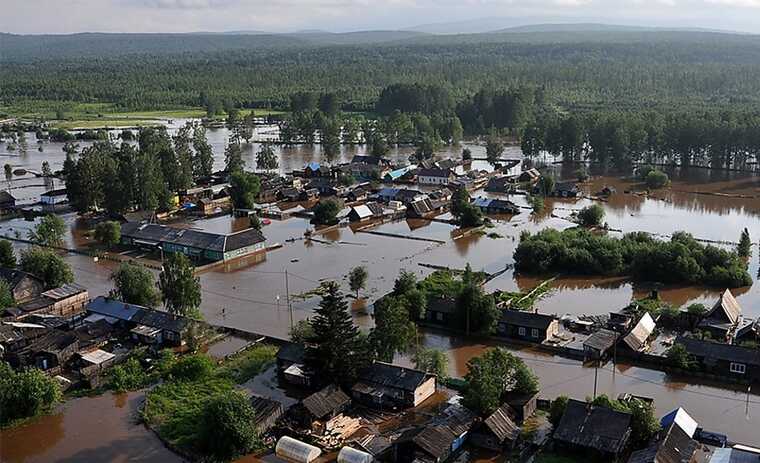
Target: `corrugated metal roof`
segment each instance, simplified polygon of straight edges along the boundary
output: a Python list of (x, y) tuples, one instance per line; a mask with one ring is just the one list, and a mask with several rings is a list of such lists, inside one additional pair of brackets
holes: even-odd
[(661, 427), (666, 428), (672, 424), (676, 425), (690, 437), (693, 437), (698, 427), (698, 423), (682, 408), (679, 407), (661, 418)]
[(375, 362), (370, 366), (359, 373), (359, 379), (365, 382), (377, 384), (387, 387), (413, 392), (429, 378), (429, 375), (422, 371), (381, 362)]
[(640, 351), (645, 347), (647, 339), (651, 336), (655, 328), (655, 323), (649, 313), (645, 312), (634, 328), (622, 339), (633, 351)]
[(86, 361), (95, 365), (99, 365), (109, 360), (114, 359), (115, 355), (111, 353), (98, 349), (82, 354), (80, 354), (81, 358)]
[(84, 287), (75, 283), (71, 284), (66, 284), (58, 288), (53, 289), (43, 292), (42, 295), (57, 301), (63, 299), (82, 293), (88, 290)]

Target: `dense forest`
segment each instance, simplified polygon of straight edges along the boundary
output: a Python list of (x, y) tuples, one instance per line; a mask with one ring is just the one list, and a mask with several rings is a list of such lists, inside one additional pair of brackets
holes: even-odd
[(752, 167), (760, 153), (760, 37), (702, 32), (607, 31), (545, 32), (442, 36), (395, 32), (338, 34), (320, 33), (272, 35), (184, 34), (81, 34), (70, 36), (16, 36), (0, 33), (4, 53), (0, 57), (0, 112), (20, 113), (44, 106), (61, 114), (80, 103), (108, 103), (123, 111), (203, 106), (210, 115), (231, 114), (235, 108), (270, 108), (290, 111), (281, 123), (283, 143), (321, 142), (333, 153), (340, 143), (367, 143), (377, 155), (396, 143), (414, 143), (421, 154), (428, 155), (441, 144), (456, 142), (465, 135), (497, 134), (518, 137), (527, 156), (547, 153), (563, 160), (589, 161), (625, 169), (642, 162), (738, 168)]

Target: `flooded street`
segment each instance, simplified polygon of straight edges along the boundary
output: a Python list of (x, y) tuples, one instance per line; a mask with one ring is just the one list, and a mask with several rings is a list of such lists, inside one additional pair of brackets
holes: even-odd
[(80, 398), (68, 401), (53, 414), (35, 419), (28, 423), (13, 429), (0, 431), (0, 460), (4, 463), (67, 462), (71, 463), (86, 462), (110, 462), (123, 463), (135, 461), (162, 463), (179, 462), (184, 461), (168, 450), (152, 432), (137, 422), (137, 415), (144, 396), (142, 391), (126, 394), (105, 394), (101, 396)]
[[(381, 225), (371, 230), (444, 241), (443, 244), (368, 234), (344, 227), (305, 242), (302, 234), (311, 227), (306, 219), (292, 218), (262, 227), (269, 244), (281, 243), (281, 248), (200, 273), (203, 292), (202, 312), (208, 322), (278, 337), (286, 337), (291, 323), (311, 316), (319, 299), (306, 294), (325, 280), (338, 280), (348, 292), (347, 274), (354, 266), (365, 265), (370, 277), (358, 300), (348, 298), (356, 323), (366, 330), (373, 326), (367, 305), (391, 289), (400, 269), (408, 269), (422, 278), (432, 271), (420, 263), (462, 268), (469, 263), (474, 269), (496, 272), (513, 263), (512, 255), (523, 230), (534, 232), (549, 227), (561, 229), (573, 226), (567, 219), (573, 211), (595, 202), (588, 199), (547, 201), (545, 213), (533, 217), (526, 208), (518, 216), (499, 218), (488, 232), (455, 239), (456, 227), (442, 222), (406, 220)], [(614, 186), (618, 193), (602, 204), (611, 230), (647, 231), (664, 237), (683, 229), (704, 240), (737, 242), (741, 230), (747, 226), (754, 242), (760, 238), (760, 187), (757, 178), (738, 174), (716, 177), (704, 171), (684, 178), (675, 175), (672, 188), (647, 197), (622, 193), (638, 185), (610, 177), (596, 177), (582, 188), (592, 196), (604, 186)], [(2, 461), (176, 461), (146, 429), (130, 421), (140, 401), (139, 395), (109, 396), (69, 401), (60, 412), (2, 434)], [(733, 440), (760, 445), (760, 396), (734, 391), (709, 385), (687, 384), (657, 371), (611, 363), (598, 371), (598, 392), (615, 396), (623, 391), (655, 398), (658, 413), (663, 414), (681, 405), (697, 420), (704, 420), (709, 430), (727, 433)], [(592, 278), (562, 277), (552, 283), (553, 292), (537, 303), (539, 312), (553, 314), (607, 314), (648, 293), (653, 287), (620, 278)], [(542, 395), (551, 398), (561, 394), (582, 398), (593, 394), (595, 371), (574, 361), (513, 347), (541, 379)], [(448, 352), (450, 375), (465, 375), (467, 360), (479, 354), (489, 345), (440, 333), (425, 332), (421, 344)], [(77, 282), (89, 288), (92, 297), (107, 293), (112, 287), (109, 276), (116, 263), (70, 253), (66, 258), (75, 271)], [(0, 155), (15, 168), (39, 169), (42, 160), (48, 159), (53, 170), (59, 170), (64, 158), (59, 144), (45, 143), (45, 153), (37, 152), (33, 134), (29, 134), (29, 151), (25, 156), (5, 151), (5, 145), (0, 143)], [(679, 307), (696, 301), (712, 305), (723, 288), (659, 286), (660, 297)], [(282, 172), (302, 168), (305, 162), (319, 159), (319, 147), (276, 148)], [(510, 269), (487, 284), (487, 290), (525, 290), (536, 286), (542, 278), (517, 276)], [(760, 284), (733, 290), (747, 317), (760, 318)], [(220, 233), (245, 228), (245, 221), (226, 216), (182, 224)], [(28, 177), (13, 180), (14, 196), (32, 201), (45, 189), (42, 180)], [(216, 168), (222, 167), (226, 130), (209, 130), (208, 135), (216, 156)], [(24, 234), (33, 224), (20, 219), (0, 223), (0, 234)], [(67, 238), (70, 246), (83, 246), (74, 213), (64, 216), (72, 231)], [(365, 152), (362, 146), (343, 148), (342, 161)], [(758, 248), (754, 245), (749, 274), (758, 277)], [(246, 148), (246, 161), (251, 169), (258, 146), (254, 144)], [(404, 148), (391, 153), (394, 159), (406, 159), (412, 148)], [(527, 207), (524, 195), (511, 195), (508, 199)], [(445, 151), (442, 156), (459, 156), (461, 146)], [(519, 149), (512, 146), (504, 156), (520, 157)], [(723, 193), (753, 196), (745, 198), (712, 195), (707, 193)], [(470, 146), (476, 158), (484, 153), (484, 147)], [(218, 355), (239, 346), (230, 342)], [(292, 317), (287, 306), (288, 295), (293, 305)]]

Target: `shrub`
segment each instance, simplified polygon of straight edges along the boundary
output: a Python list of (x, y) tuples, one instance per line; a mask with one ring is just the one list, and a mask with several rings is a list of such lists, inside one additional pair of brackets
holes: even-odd
[(15, 372), (8, 363), (0, 362), (0, 426), (5, 426), (17, 420), (35, 416), (48, 410), (61, 398), (60, 388), (55, 379), (44, 374), (40, 369), (32, 368)]
[(147, 384), (150, 379), (142, 367), (138, 359), (132, 357), (122, 364), (114, 366), (109, 372), (107, 384), (109, 388), (117, 392), (123, 392), (142, 388)]
[(588, 227), (596, 226), (600, 226), (604, 217), (605, 213), (603, 208), (599, 204), (595, 204), (590, 206), (582, 208), (578, 213), (578, 220), (581, 225)]
[(169, 371), (173, 378), (184, 381), (196, 381), (204, 378), (211, 374), (214, 370), (214, 363), (208, 356), (201, 354), (193, 354), (178, 359), (171, 367)]
[(558, 425), (561, 419), (565, 412), (569, 399), (567, 396), (559, 396), (553, 400), (550, 406), (549, 413), (549, 420), (551, 424), (555, 427)]
[(661, 188), (667, 186), (669, 183), (669, 179), (668, 175), (661, 171), (655, 169), (648, 172), (644, 180), (648, 188), (655, 189)]
[(121, 229), (119, 223), (114, 221), (107, 221), (96, 224), (94, 235), (97, 241), (107, 246), (113, 246), (119, 243), (121, 236)]
[(666, 357), (668, 361), (673, 367), (685, 370), (693, 370), (696, 366), (696, 362), (694, 358), (686, 349), (682, 344), (675, 344), (666, 351)]
[(332, 200), (322, 200), (313, 209), (313, 223), (317, 225), (332, 225), (337, 223), (337, 215), (340, 210), (338, 203)]
[(228, 460), (234, 457), (248, 452), (258, 445), (258, 437), (253, 424), (255, 413), (248, 397), (239, 391), (232, 391), (229, 393), (216, 395), (207, 402), (203, 410), (200, 432), (200, 445), (204, 451), (220, 459)]

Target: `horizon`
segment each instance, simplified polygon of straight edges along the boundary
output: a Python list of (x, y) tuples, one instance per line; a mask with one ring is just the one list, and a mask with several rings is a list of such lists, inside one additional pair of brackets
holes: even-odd
[(276, 0), (262, 5), (257, 2), (241, 0), (8, 0), (0, 21), (0, 32), (21, 35), (100, 33), (247, 33), (288, 34), (310, 31), (337, 33), (374, 31), (412, 31), (439, 34), (460, 34), (489, 32), (520, 26), (594, 24), (609, 26), (680, 30), (702, 30), (735, 33), (760, 33), (760, 0), (488, 0), (457, 2), (450, 0), (390, 0), (369, 4), (361, 0)]

